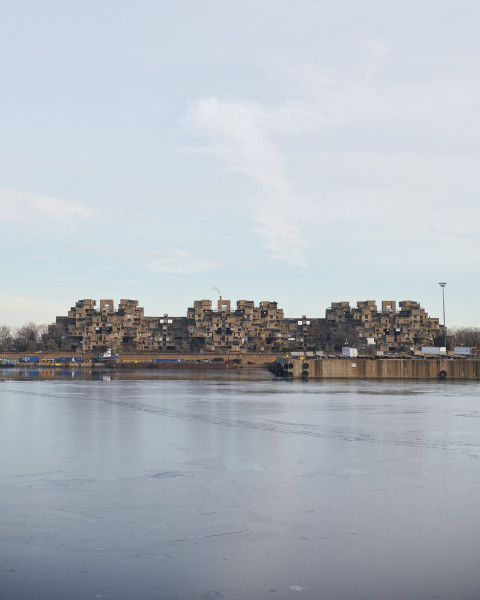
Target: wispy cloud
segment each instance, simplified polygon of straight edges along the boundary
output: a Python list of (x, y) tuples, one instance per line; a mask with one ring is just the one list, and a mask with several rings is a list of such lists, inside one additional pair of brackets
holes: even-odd
[(41, 262), (56, 260), (54, 255), (40, 254), (33, 254), (29, 256), (28, 255), (28, 260), (40, 261)]
[[(357, 128), (367, 124), (372, 127), (390, 124), (394, 132), (411, 130), (419, 147), (428, 142), (427, 132), (459, 139), (477, 139), (480, 127), (477, 116), (480, 93), (480, 85), (475, 77), (469, 73), (467, 64), (457, 71), (454, 64), (448, 65), (442, 62), (442, 69), (433, 70), (427, 77), (417, 78), (412, 70), (392, 79), (385, 75), (397, 67), (401, 48), (396, 44), (388, 45), (379, 39), (364, 39), (354, 35), (349, 42), (349, 53), (356, 58), (348, 64), (327, 66), (324, 61), (303, 56), (287, 56), (268, 65), (268, 76), (282, 87), (286, 100), (272, 112), (276, 120), (283, 114), (285, 123), (300, 130), (330, 130), (352, 124)], [(396, 140), (385, 139), (385, 150)]]
[(57, 278), (57, 281), (60, 282), (73, 282), (82, 281), (86, 280), (86, 277), (78, 276), (74, 276), (70, 277), (63, 277)]
[[(83, 254), (94, 255), (108, 261), (115, 258), (115, 264), (109, 267), (103, 265), (88, 268), (90, 272), (105, 272), (118, 273), (119, 259), (126, 269), (126, 265), (134, 265), (137, 276), (139, 267), (149, 272), (164, 273), (191, 273), (211, 271), (219, 267), (218, 263), (208, 258), (202, 257), (185, 250), (177, 248), (157, 249), (140, 249), (129, 246), (108, 246), (95, 243), (80, 245), (73, 244), (68, 246), (70, 250), (81, 250)], [(132, 279), (128, 278), (124, 280), (111, 280), (116, 284), (139, 284), (145, 280)]]
[(208, 259), (202, 258), (185, 251), (176, 249), (170, 249), (168, 250), (153, 250), (137, 253), (137, 257), (144, 269), (151, 272), (172, 274), (179, 273), (193, 273), (212, 271), (220, 265)]
[(103, 214), (103, 211), (66, 199), (28, 193), (16, 190), (6, 189), (0, 189), (0, 210), (2, 213), (2, 219), (7, 222), (30, 221), (42, 218), (52, 220), (73, 219), (77, 218), (82, 219), (90, 219)]
[(261, 238), (271, 257), (295, 266), (305, 267), (307, 262), (305, 254), (308, 244), (302, 231), (306, 211), (301, 209), (308, 203), (297, 192), (287, 174), (284, 157), (272, 139), (269, 130), (273, 121), (262, 107), (253, 103), (223, 101), (214, 97), (199, 100), (189, 108), (187, 121), (209, 139), (209, 150), (227, 163), (229, 169), (241, 173), (257, 182), (261, 188), (260, 196), (252, 202), (253, 218), (257, 225), (255, 231)]

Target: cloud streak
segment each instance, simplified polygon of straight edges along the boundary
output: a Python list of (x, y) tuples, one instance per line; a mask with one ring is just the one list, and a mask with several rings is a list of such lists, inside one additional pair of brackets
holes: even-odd
[(2, 219), (7, 222), (30, 221), (38, 219), (58, 220), (79, 219), (91, 219), (99, 216), (104, 213), (99, 209), (90, 207), (70, 200), (24, 192), (16, 190), (6, 189), (0, 189), (0, 209), (2, 213)]
[(261, 192), (257, 198), (251, 202), (256, 233), (261, 239), (271, 258), (302, 268), (307, 266), (306, 251), (308, 244), (302, 230), (305, 212), (301, 206), (308, 204), (296, 191), (286, 172), (285, 160), (277, 145), (272, 141), (269, 129), (273, 122), (261, 106), (252, 103), (223, 101), (214, 97), (199, 99), (190, 108), (187, 115), (187, 121), (209, 139), (208, 150), (225, 162), (230, 170), (240, 173), (255, 181), (260, 186)]
[(216, 269), (219, 265), (207, 259), (196, 256), (186, 251), (177, 249), (170, 249), (168, 250), (153, 250), (142, 252), (137, 254), (138, 259), (145, 270), (156, 273), (173, 274), (182, 274), (206, 272)]

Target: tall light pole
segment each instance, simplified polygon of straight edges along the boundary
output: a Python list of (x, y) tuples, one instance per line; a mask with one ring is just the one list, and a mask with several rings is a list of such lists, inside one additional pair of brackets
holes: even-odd
[(444, 335), (444, 339), (445, 351), (447, 351), (447, 338), (445, 320), (445, 298), (444, 289), (447, 283), (448, 282), (439, 282), (440, 287), (441, 285), (442, 291), (443, 311), (443, 317)]

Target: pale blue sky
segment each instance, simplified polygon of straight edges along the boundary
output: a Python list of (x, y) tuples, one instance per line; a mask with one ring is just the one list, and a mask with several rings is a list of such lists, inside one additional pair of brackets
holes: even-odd
[(215, 286), (228, 299), (277, 300), (287, 316), (321, 317), (333, 300), (418, 300), (432, 316), (441, 316), (441, 281), (446, 281), (447, 325), (478, 325), (480, 219), (478, 159), (480, 131), (480, 9), (477, 2), (464, 0), (340, 0), (238, 0), (118, 1), (18, 0), (0, 7), (0, 165), (0, 233), (3, 271), (0, 292), (0, 324), (19, 325), (26, 321), (51, 322), (81, 298), (137, 298), (148, 315), (183, 315), (195, 299), (216, 298)]

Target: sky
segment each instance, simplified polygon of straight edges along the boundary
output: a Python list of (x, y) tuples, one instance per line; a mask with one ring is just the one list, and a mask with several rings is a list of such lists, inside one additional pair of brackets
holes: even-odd
[(480, 180), (478, 166), (480, 131), (480, 5), (475, 0), (234, 0), (101, 0), (16, 0), (0, 7), (0, 246), (1, 252), (0, 323), (15, 327), (29, 321), (51, 323), (82, 298), (137, 299), (148, 316), (183, 316), (195, 299), (276, 300), (287, 317), (322, 317), (332, 301), (415, 300), (443, 323), (441, 281), (445, 281), (446, 326), (479, 326)]

